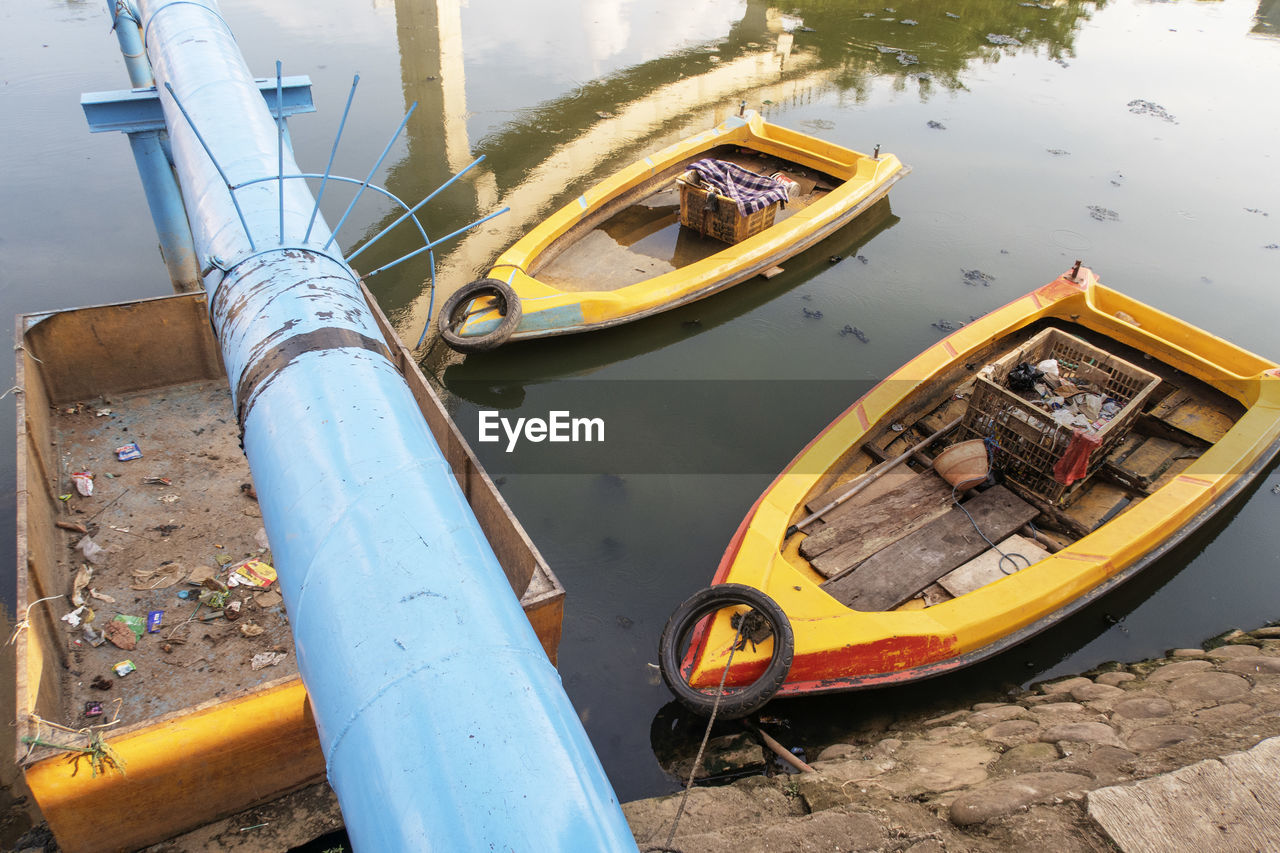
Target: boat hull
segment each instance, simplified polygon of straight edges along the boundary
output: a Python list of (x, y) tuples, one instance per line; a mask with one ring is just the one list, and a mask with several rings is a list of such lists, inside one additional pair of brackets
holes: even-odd
[[(910, 171), (892, 153), (873, 157), (765, 122), (759, 115), (748, 113), (642, 159), (585, 192), (532, 230), (496, 260), (487, 277), (506, 283), (521, 301), (521, 321), (507, 340), (522, 340), (602, 329), (651, 316), (707, 297), (763, 273), (835, 233), (888, 194), (890, 188)], [(737, 146), (835, 178), (833, 188), (824, 197), (754, 235), (685, 266), (613, 289), (561, 288), (540, 277), (540, 270), (605, 220), (645, 196), (674, 181), (687, 164), (722, 146)], [(482, 338), (497, 329), (501, 319), (496, 310), (479, 311), (457, 331), (461, 338)]]
[[(1272, 363), (1101, 285), (1089, 270), (1067, 275), (965, 326), (913, 359), (851, 406), (798, 455), (760, 498), (739, 527), (712, 581), (753, 586), (776, 600), (790, 619), (795, 639), (793, 667), (778, 693), (784, 696), (874, 687), (924, 679), (968, 666), (1018, 644), (1092, 602), (1149, 566), (1239, 495), (1280, 452), (1280, 370)], [(920, 609), (861, 611), (846, 607), (821, 587), (822, 577), (803, 570), (796, 537), (786, 537), (822, 478), (849, 449), (911, 408), (913, 395), (1010, 334), (1047, 321), (1078, 326), (1140, 351), (1238, 401), (1244, 414), (1193, 463), (1124, 512), (1034, 565), (956, 598)], [(701, 688), (718, 683), (727, 656), (720, 651), (734, 635), (727, 618), (716, 618), (694, 635), (688, 662), (690, 682)], [(759, 655), (738, 651), (727, 684), (748, 684), (765, 666)]]

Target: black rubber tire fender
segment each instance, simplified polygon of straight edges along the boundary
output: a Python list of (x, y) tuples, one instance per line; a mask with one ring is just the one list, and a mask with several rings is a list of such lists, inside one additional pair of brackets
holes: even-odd
[[(448, 298), (443, 305), (437, 318), (439, 332), (449, 346), (459, 352), (468, 353), (492, 350), (506, 341), (516, 330), (522, 315), (521, 300), (507, 283), (495, 278), (482, 278), (466, 284)], [(465, 336), (457, 334), (454, 329), (456, 313), (474, 299), (486, 295), (493, 296), (498, 302), (504, 317), (495, 329), (485, 335)]]
[(790, 623), (784, 611), (772, 598), (756, 588), (740, 584), (726, 583), (700, 590), (685, 601), (673, 612), (662, 633), (659, 643), (659, 661), (661, 674), (666, 685), (679, 701), (691, 710), (708, 717), (715, 706), (715, 691), (704, 692), (694, 688), (684, 679), (681, 667), (681, 652), (688, 635), (701, 619), (726, 607), (745, 605), (762, 614), (767, 620), (773, 633), (773, 652), (769, 663), (761, 677), (747, 687), (727, 689), (720, 700), (717, 717), (735, 719), (751, 714), (765, 705), (781, 688), (789, 672), (794, 654), (794, 637)]

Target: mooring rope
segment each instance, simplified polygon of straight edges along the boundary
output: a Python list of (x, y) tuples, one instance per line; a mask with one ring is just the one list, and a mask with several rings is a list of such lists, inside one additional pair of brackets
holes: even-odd
[(699, 749), (692, 765), (676, 815), (664, 846), (646, 848), (646, 853), (681, 853), (678, 849), (671, 846), (690, 794), (716, 719), (734, 654), (738, 648), (746, 618), (739, 621), (715, 698)]
[[(73, 765), (73, 777), (78, 770), (80, 760), (87, 758), (94, 778), (110, 769), (125, 774), (125, 762), (105, 740), (100, 732), (95, 730), (108, 728), (120, 722), (119, 715), (123, 702), (121, 697), (114, 700), (115, 708), (112, 719), (105, 723), (74, 729), (42, 718), (33, 712), (27, 716), (36, 724), (36, 736), (23, 736), (20, 741), (29, 747), (21, 762), (27, 762), (37, 746), (54, 749), (69, 753), (68, 761)], [(83, 735), (89, 744), (84, 747), (43, 740), (40, 729), (44, 726), (72, 734)]]

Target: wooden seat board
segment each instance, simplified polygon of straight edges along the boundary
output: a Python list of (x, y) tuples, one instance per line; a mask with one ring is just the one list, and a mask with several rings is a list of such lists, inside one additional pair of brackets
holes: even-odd
[(800, 548), (800, 554), (810, 560), (812, 566), (827, 578), (858, 563), (947, 512), (952, 507), (952, 488), (934, 473), (917, 476), (868, 505), (857, 507), (828, 522), (824, 529), (805, 539)]
[[(856, 495), (828, 512), (811, 524), (805, 531), (810, 535), (815, 534), (826, 527), (829, 523), (837, 521), (858, 507), (864, 506), (873, 500), (905, 483), (918, 475), (914, 470), (904, 465), (886, 472)], [(857, 485), (863, 478), (875, 472), (873, 471), (853, 478), (830, 489), (807, 503), (806, 512), (813, 513), (825, 507)]]
[(953, 596), (957, 597), (969, 593), (1029, 566), (1049, 556), (1049, 552), (1031, 540), (1016, 534), (997, 543), (997, 547), (986, 551), (940, 578), (937, 583)]
[(986, 550), (989, 546), (973, 527), (975, 522), (989, 540), (1000, 541), (1019, 529), (1038, 515), (1039, 511), (1002, 486), (996, 486), (980, 494), (964, 505), (974, 522), (956, 507), (875, 554), (851, 570), (824, 583), (823, 589), (845, 605), (861, 611), (883, 611), (892, 609), (954, 569)]

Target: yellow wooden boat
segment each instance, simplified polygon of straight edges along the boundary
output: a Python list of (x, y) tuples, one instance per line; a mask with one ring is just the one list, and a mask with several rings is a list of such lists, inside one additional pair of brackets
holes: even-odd
[[(752, 111), (642, 159), (598, 184), (542, 222), (499, 257), (487, 276), (464, 286), (445, 301), (437, 320), (441, 334), (453, 348), (466, 352), (490, 349), (505, 342), (599, 329), (643, 318), (702, 298), (766, 272), (841, 228), (885, 195), (909, 170), (893, 154), (863, 154), (768, 122)], [(679, 180), (691, 163), (706, 158), (731, 163), (763, 176), (777, 176), (793, 185), (791, 198), (780, 207), (735, 220), (727, 209), (709, 219), (700, 207), (698, 190)]]
[(1102, 285), (1078, 263), (1071, 272), (947, 336), (878, 384), (816, 437), (768, 487), (734, 535), (710, 586), (675, 611), (659, 643), (663, 674), (676, 696), (694, 709), (709, 713), (723, 678), (719, 715), (748, 715), (773, 697), (899, 684), (962, 668), (1026, 639), (1100, 596), (1160, 557), (1243, 490), (1280, 450), (1280, 369), (1269, 361)]

